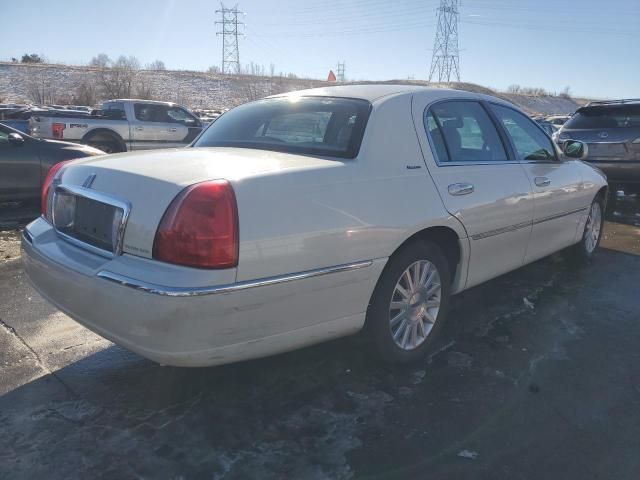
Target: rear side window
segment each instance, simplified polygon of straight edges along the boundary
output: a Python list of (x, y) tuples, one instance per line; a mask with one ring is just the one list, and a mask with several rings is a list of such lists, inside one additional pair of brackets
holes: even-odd
[(597, 129), (620, 128), (640, 128), (640, 106), (595, 106), (581, 109), (565, 123), (565, 128), (572, 129)]
[(326, 97), (286, 97), (261, 100), (236, 107), (218, 118), (202, 135), (193, 147), (208, 147), (212, 146), (250, 148), (295, 153), (346, 158), (354, 158), (358, 153), (371, 107), (369, 102), (355, 99)]
[(440, 162), (466, 162), (507, 161), (508, 157), (505, 148), (491, 119), (480, 103), (472, 101), (451, 101), (436, 104), (426, 112), (424, 122)]
[(111, 102), (103, 104), (102, 109), (102, 113), (103, 115), (113, 119), (126, 119), (124, 103), (120, 102)]
[(162, 105), (142, 103), (134, 104), (134, 112), (135, 118), (139, 121), (146, 122), (169, 123), (169, 118), (167, 114), (167, 107)]
[(533, 121), (523, 114), (513, 109), (498, 105), (492, 104), (491, 107), (504, 126), (513, 143), (517, 153), (519, 160), (556, 160), (555, 151), (551, 139)]

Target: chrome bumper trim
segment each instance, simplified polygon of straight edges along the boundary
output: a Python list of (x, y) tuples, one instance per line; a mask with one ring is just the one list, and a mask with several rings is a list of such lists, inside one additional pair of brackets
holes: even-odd
[(33, 242), (33, 238), (26, 228), (25, 228), (22, 233), (22, 239), (30, 244), (34, 243)]
[(171, 287), (144, 282), (108, 271), (102, 270), (96, 274), (99, 278), (151, 294), (174, 297), (185, 297), (222, 294), (227, 294), (249, 289), (273, 285), (325, 275), (350, 271), (368, 267), (373, 264), (373, 260), (363, 261), (284, 275), (217, 286), (201, 287)]

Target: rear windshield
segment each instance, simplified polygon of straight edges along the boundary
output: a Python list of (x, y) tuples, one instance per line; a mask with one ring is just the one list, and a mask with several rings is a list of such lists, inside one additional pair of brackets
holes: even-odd
[(565, 127), (571, 129), (596, 129), (640, 127), (640, 106), (603, 106), (601, 107), (589, 107), (581, 109), (565, 123)]
[(369, 102), (362, 100), (327, 97), (286, 97), (261, 100), (243, 105), (233, 109), (219, 117), (202, 135), (195, 143), (194, 147), (235, 147), (270, 150), (283, 152), (347, 158), (354, 158), (358, 153), (371, 107)]

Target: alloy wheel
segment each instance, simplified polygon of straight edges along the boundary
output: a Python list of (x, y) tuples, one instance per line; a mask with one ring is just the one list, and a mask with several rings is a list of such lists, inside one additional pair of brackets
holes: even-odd
[(420, 346), (426, 339), (430, 333), (437, 319), (440, 307), (442, 290), (439, 272), (433, 263), (425, 260), (420, 260), (411, 264), (402, 274), (397, 282), (392, 295), (389, 310), (389, 327), (395, 344), (403, 350), (412, 350)]

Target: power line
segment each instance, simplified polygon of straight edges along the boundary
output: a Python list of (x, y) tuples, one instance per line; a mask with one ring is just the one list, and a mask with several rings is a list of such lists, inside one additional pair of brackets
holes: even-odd
[(458, 28), (459, 16), (458, 5), (460, 0), (441, 0), (438, 10), (438, 21), (429, 77), (430, 83), (436, 75), (439, 82), (451, 82), (452, 74), (456, 81), (460, 81), (458, 37)]
[(215, 12), (221, 15), (221, 20), (214, 23), (222, 25), (222, 32), (216, 32), (216, 35), (222, 35), (223, 39), (222, 58), (222, 74), (231, 73), (240, 74), (240, 63), (238, 39), (239, 35), (238, 28), (244, 26), (244, 23), (238, 21), (238, 15), (244, 15), (244, 13), (238, 10), (237, 5), (232, 8), (226, 8), (221, 2), (221, 9)]

